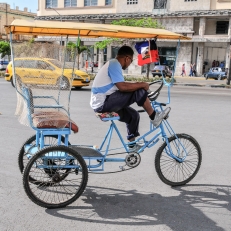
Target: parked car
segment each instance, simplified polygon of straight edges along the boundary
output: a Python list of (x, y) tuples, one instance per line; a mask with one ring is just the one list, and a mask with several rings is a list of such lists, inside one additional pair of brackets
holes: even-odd
[(216, 80), (221, 80), (227, 78), (227, 73), (225, 69), (226, 68), (214, 67), (212, 68), (208, 71), (209, 72), (204, 73), (204, 77), (205, 77), (207, 81), (208, 78), (212, 78)]
[(170, 70), (168, 66), (164, 65), (156, 65), (152, 71), (151, 70), (153, 77), (157, 76), (161, 77), (163, 75), (164, 77), (169, 76), (167, 77), (172, 77), (172, 71)]
[[(72, 78), (72, 65), (66, 66), (62, 73), (63, 64), (60, 61), (55, 59), (41, 58), (34, 58), (26, 57), (24, 58), (15, 58), (14, 62), (15, 64), (15, 73), (17, 77), (20, 77), (21, 81), (30, 84), (37, 84), (41, 85), (50, 84), (56, 84), (60, 83), (60, 76), (63, 72), (62, 88), (68, 88), (70, 83), (70, 79)], [(73, 79), (72, 83), (72, 87), (79, 88), (85, 86), (89, 86), (90, 82), (90, 76), (85, 72), (79, 70), (75, 70)], [(6, 69), (5, 76), (5, 81), (10, 81), (13, 87), (14, 87), (12, 68), (12, 60), (8, 65)]]

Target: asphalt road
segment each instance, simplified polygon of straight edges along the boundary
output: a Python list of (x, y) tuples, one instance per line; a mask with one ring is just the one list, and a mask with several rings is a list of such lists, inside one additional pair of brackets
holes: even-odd
[[(194, 179), (187, 186), (172, 188), (162, 183), (155, 172), (154, 163), (154, 157), (160, 143), (142, 153), (142, 162), (137, 168), (122, 173), (102, 175), (96, 175), (90, 174), (88, 184), (85, 192), (78, 200), (66, 208), (50, 210), (39, 207), (28, 199), (22, 186), (22, 177), (18, 169), (17, 156), (22, 143), (30, 136), (34, 134), (33, 129), (20, 125), (14, 114), (16, 103), (16, 96), (15, 91), (10, 84), (0, 78), (0, 154), (1, 158), (0, 179), (0, 230), (14, 231), (19, 230), (94, 230), (156, 230), (195, 231), (204, 230), (213, 231), (231, 230), (231, 157), (230, 153), (231, 141), (231, 89), (217, 89), (202, 87), (193, 87), (173, 86), (171, 97), (171, 110), (169, 121), (177, 133), (187, 133), (195, 137), (201, 146), (203, 158), (201, 169)], [(72, 144), (92, 144), (99, 145), (108, 127), (108, 123), (100, 122), (89, 107), (90, 87), (78, 91), (73, 89), (71, 99), (71, 112), (72, 118), (80, 127), (79, 133), (71, 136), (70, 140)], [(141, 116), (140, 130), (141, 134), (146, 131), (149, 125), (149, 119), (144, 112)], [(163, 89), (159, 100), (165, 103), (167, 90)], [(123, 124), (119, 122), (119, 127), (124, 137), (126, 136), (126, 130)], [(116, 139), (112, 142), (117, 143)]]

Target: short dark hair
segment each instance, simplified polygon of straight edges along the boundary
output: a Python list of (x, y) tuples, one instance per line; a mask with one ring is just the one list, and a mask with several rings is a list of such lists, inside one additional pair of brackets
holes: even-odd
[(133, 49), (129, 46), (124, 45), (124, 46), (121, 47), (118, 51), (117, 55), (121, 56), (125, 56), (128, 55), (133, 56), (134, 54), (134, 53)]

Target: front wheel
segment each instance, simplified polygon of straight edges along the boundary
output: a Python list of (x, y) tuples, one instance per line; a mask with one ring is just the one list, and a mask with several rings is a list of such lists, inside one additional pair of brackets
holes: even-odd
[(84, 191), (86, 187), (88, 179), (88, 172), (86, 164), (84, 160), (80, 154), (76, 151), (72, 149), (65, 146), (54, 146), (52, 147), (45, 148), (35, 154), (29, 162), (26, 167), (23, 174), (23, 184), (25, 191), (27, 195), (33, 202), (42, 207), (49, 208), (59, 208), (64, 207), (74, 202), (78, 198), (79, 198)]
[(64, 90), (68, 90), (70, 87), (70, 83), (67, 77), (63, 76), (64, 77), (60, 77), (58, 80), (58, 85), (60, 88), (60, 89)]
[(200, 146), (196, 140), (192, 136), (185, 134), (175, 134), (177, 135), (168, 138), (169, 145), (165, 142), (158, 150), (155, 159), (155, 165), (156, 171), (160, 179), (165, 183), (171, 186), (179, 186), (184, 185), (193, 179), (199, 170), (202, 160), (202, 155)]

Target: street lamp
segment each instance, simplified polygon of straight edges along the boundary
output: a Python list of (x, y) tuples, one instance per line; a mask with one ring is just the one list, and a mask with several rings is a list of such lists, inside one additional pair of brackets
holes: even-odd
[[(62, 22), (62, 16), (58, 11), (51, 7), (48, 7), (48, 9), (51, 9), (55, 11), (60, 17), (60, 21)], [(62, 46), (63, 45), (62, 42), (62, 35), (61, 38), (60, 45)]]
[(60, 17), (62, 23), (62, 16), (58, 11), (51, 7), (48, 7), (48, 9), (51, 9), (54, 10)]

